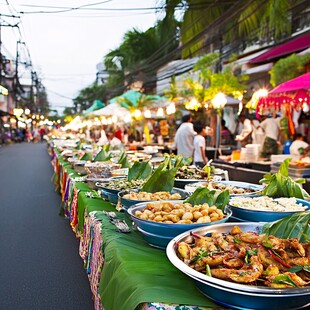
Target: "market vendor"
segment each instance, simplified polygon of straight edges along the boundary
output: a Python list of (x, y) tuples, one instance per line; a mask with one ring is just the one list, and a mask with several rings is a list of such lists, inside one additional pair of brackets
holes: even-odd
[(271, 155), (276, 154), (278, 154), (280, 141), (278, 141), (280, 133), (280, 123), (278, 118), (276, 117), (270, 117), (267, 115), (262, 115), (261, 118), (262, 118), (262, 122), (260, 123), (260, 127), (264, 130), (265, 136), (265, 138), (262, 151), (261, 156), (269, 159)]
[(294, 140), (289, 149), (291, 155), (295, 156), (299, 158), (302, 156), (307, 155), (307, 154), (310, 150), (310, 146), (306, 141), (305, 143), (304, 138), (302, 134), (298, 133), (294, 135)]
[(116, 137), (115, 136), (114, 132), (110, 132), (107, 134), (108, 142), (109, 143), (112, 150), (120, 150), (124, 148), (124, 146), (120, 140)]

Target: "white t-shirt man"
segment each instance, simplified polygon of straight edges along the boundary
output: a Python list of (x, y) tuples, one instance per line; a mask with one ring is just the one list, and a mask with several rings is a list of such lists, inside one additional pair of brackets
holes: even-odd
[(204, 159), (202, 156), (201, 151), (201, 147), (204, 151), (206, 148), (206, 142), (205, 137), (204, 137), (200, 135), (196, 135), (194, 138), (194, 163), (199, 162), (204, 163)]
[(279, 119), (273, 118), (267, 118), (260, 123), (260, 127), (263, 128), (263, 129), (265, 133), (265, 137), (268, 137), (276, 141), (278, 140), (279, 133), (280, 129)]
[(185, 157), (188, 158), (192, 158), (193, 156), (194, 149), (193, 142), (194, 137), (196, 133), (193, 128), (193, 124), (190, 122), (185, 122), (180, 125), (180, 126), (177, 131), (175, 137), (175, 145), (177, 149), (177, 154), (181, 154)]
[(301, 140), (296, 140), (294, 141), (293, 141), (289, 149), (290, 150), (290, 154), (296, 156), (300, 157), (299, 156), (303, 154), (299, 152), (299, 150), (300, 148), (305, 149), (310, 145), (306, 142)]

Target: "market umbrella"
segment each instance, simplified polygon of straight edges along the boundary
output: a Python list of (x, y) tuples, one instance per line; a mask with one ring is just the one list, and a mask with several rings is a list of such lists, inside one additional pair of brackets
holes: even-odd
[(129, 90), (121, 95), (113, 98), (110, 100), (110, 104), (114, 103), (118, 103), (122, 105), (126, 103), (128, 101), (132, 103), (134, 107), (137, 107), (139, 101), (142, 95), (142, 93), (138, 91), (133, 90)]
[(288, 133), (294, 136), (295, 130), (294, 124), (292, 118), (292, 110), (298, 108), (309, 106), (310, 102), (310, 72), (285, 82), (279, 85), (269, 92), (267, 96), (259, 98), (256, 110), (257, 114), (263, 114), (263, 110), (273, 110), (278, 111), (283, 105), (285, 108), (285, 113), (288, 120)]
[(283, 83), (279, 85), (269, 92), (267, 96), (259, 98), (257, 108), (258, 111), (262, 111), (264, 108), (268, 108), (273, 107), (279, 109), (281, 105), (286, 104), (290, 105), (290, 106), (295, 108), (302, 105), (306, 104), (310, 105), (310, 72), (300, 76)]
[(269, 94), (275, 94), (282, 93), (293, 92), (301, 90), (309, 90), (310, 88), (310, 72), (307, 73), (300, 76), (290, 80), (279, 85), (269, 92)]
[(127, 119), (129, 116), (130, 118), (130, 113), (128, 109), (125, 108), (120, 106), (117, 102), (115, 102), (109, 104), (103, 108), (95, 111), (91, 113), (91, 115), (98, 116), (112, 116), (114, 115), (118, 117), (118, 118)]
[(105, 104), (103, 103), (99, 100), (95, 100), (93, 104), (87, 109), (83, 112), (83, 115), (85, 115), (97, 110), (102, 108), (105, 107)]
[(138, 91), (132, 90), (130, 90), (121, 95), (111, 99), (109, 103), (115, 103), (115, 102), (119, 104), (123, 107), (127, 109), (133, 109), (147, 105), (149, 106), (153, 103), (159, 102), (167, 99), (164, 97), (159, 96), (155, 95), (147, 95)]

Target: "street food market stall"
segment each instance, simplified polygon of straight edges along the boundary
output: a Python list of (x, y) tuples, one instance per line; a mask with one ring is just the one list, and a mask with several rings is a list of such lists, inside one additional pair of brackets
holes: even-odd
[[(209, 298), (200, 293), (197, 289), (194, 281), (171, 264), (164, 251), (151, 246), (144, 240), (145, 236), (131, 224), (131, 220), (126, 212), (118, 212), (115, 206), (98, 195), (98, 191), (92, 191), (85, 182), (85, 175), (78, 174), (69, 160), (76, 151), (62, 148), (56, 142), (51, 145), (50, 150), (55, 173), (53, 179), (56, 188), (62, 196), (62, 209), (68, 219), (73, 230), (80, 239), (80, 254), (85, 264), (94, 298), (96, 309), (177, 309), (208, 309), (219, 307)], [(308, 292), (300, 302), (310, 303)], [(122, 232), (125, 226), (131, 232)], [(217, 297), (217, 303), (222, 299)], [(307, 206), (306, 201), (303, 206)]]

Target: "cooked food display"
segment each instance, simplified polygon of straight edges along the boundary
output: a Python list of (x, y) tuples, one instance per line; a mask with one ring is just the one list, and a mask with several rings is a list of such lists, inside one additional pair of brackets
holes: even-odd
[(99, 183), (100, 187), (102, 187), (115, 190), (135, 189), (139, 189), (140, 188), (145, 184), (146, 180), (133, 180), (129, 181), (126, 179), (121, 179), (111, 182)]
[(234, 226), (228, 234), (214, 232), (209, 236), (202, 236), (197, 234), (191, 233), (192, 238), (188, 238), (188, 242), (183, 241), (176, 244), (176, 251), (179, 258), (190, 267), (209, 276), (236, 283), (260, 286), (267, 286), (279, 289), (284, 288), (290, 288), (303, 287), (310, 284), (310, 242), (302, 243), (295, 239), (282, 239), (271, 235), (259, 234), (256, 232), (243, 232), (239, 226)]
[(208, 177), (208, 173), (205, 171), (194, 166), (183, 166), (179, 168), (179, 169), (176, 173), (175, 178), (178, 179), (207, 179)]
[(288, 198), (284, 197), (280, 198), (274, 198), (267, 196), (259, 196), (257, 197), (235, 197), (231, 198), (229, 204), (232, 206), (244, 209), (258, 211), (281, 212), (304, 211), (308, 208), (302, 204), (297, 202), (296, 198), (292, 197)]
[(131, 192), (128, 194), (126, 194), (122, 197), (124, 198), (132, 200), (139, 200), (143, 201), (148, 200), (177, 200), (181, 199), (181, 195), (178, 193), (170, 194), (170, 193), (165, 191), (161, 191), (161, 192), (152, 193), (144, 192)]
[(242, 187), (230, 184), (226, 184), (221, 182), (216, 182), (213, 181), (209, 182), (201, 182), (188, 185), (184, 188), (187, 190), (192, 191), (199, 187), (206, 187), (211, 190), (216, 190), (221, 191), (228, 190), (230, 195), (238, 195), (254, 193), (258, 191), (258, 189), (250, 186), (248, 187)]
[(140, 211), (135, 211), (135, 216), (142, 219), (156, 222), (160, 222), (170, 224), (185, 224), (206, 223), (218, 221), (225, 217), (222, 210), (219, 209), (215, 206), (210, 206), (206, 203), (199, 205), (192, 206), (190, 203), (181, 203), (159, 202), (152, 203), (148, 203), (144, 209)]

